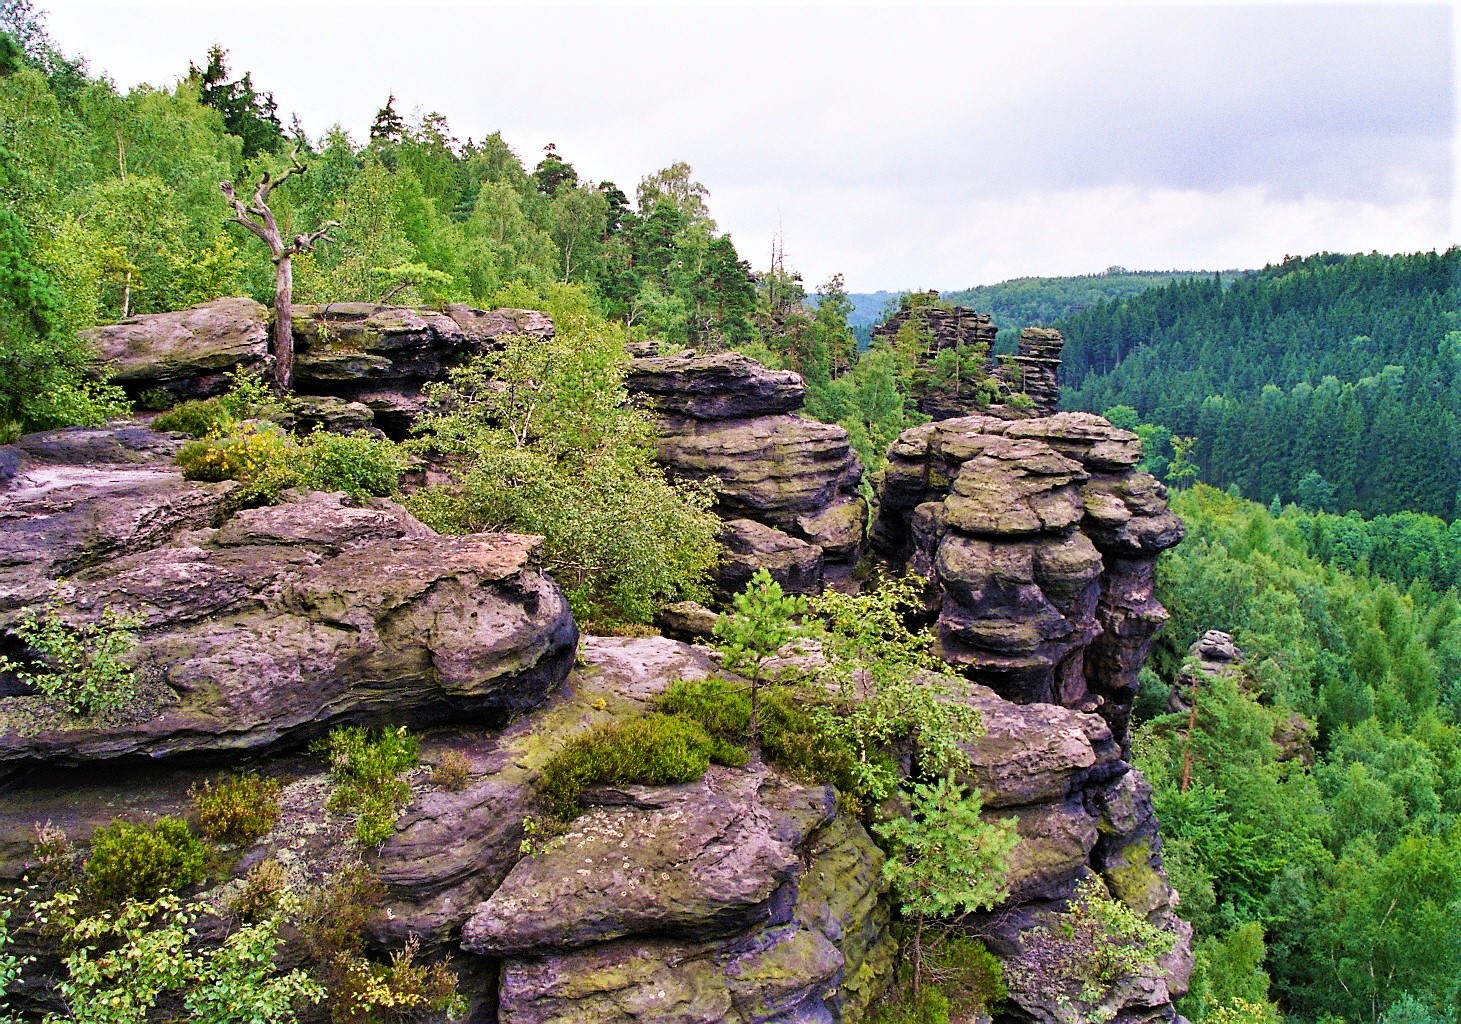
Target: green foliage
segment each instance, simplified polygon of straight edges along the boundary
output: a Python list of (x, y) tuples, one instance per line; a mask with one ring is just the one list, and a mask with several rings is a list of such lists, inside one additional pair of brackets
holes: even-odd
[(203, 879), (206, 850), (184, 820), (163, 816), (150, 825), (118, 820), (97, 830), (92, 837), (91, 849), (83, 869), (83, 891), (89, 899), (107, 905), (116, 905), (128, 900), (151, 901), (164, 894), (179, 891)]
[(1200, 478), (1222, 489), (1235, 483), (1245, 495), (1337, 511), (1353, 509), (1368, 517), (1412, 511), (1455, 520), (1461, 475), (1461, 336), (1452, 311), (1461, 308), (1461, 247), (1393, 256), (1324, 254), (1294, 259), (1228, 280), (1193, 278), (1085, 311), (1057, 324), (1066, 338), (1061, 377), (1071, 386), (1063, 401), (1064, 408), (1097, 410), (1124, 403), (1179, 435), (1198, 438), (1191, 457)]
[(388, 964), (375, 963), (358, 956), (342, 957), (333, 967), (331, 993), (331, 1020), (337, 1024), (406, 1024), (420, 1020), (427, 1015), (439, 1015), (450, 1021), (459, 1020), (466, 1012), (467, 1000), (457, 992), (458, 976), (443, 962), (428, 965), (418, 962), (420, 939), (413, 934), (403, 948), (393, 953)]
[(1248, 921), (1221, 934), (1204, 938), (1194, 943), (1194, 966), (1188, 993), (1179, 1003), (1179, 1010), (1197, 1024), (1203, 1024), (1226, 1008), (1243, 1005), (1260, 1008), (1268, 1002), (1269, 976), (1261, 967), (1267, 953), (1262, 927), (1257, 921)]
[[(808, 687), (773, 685), (764, 687), (760, 695), (758, 732), (761, 752), (772, 763), (798, 778), (835, 785), (845, 793), (857, 792), (856, 752), (841, 736), (831, 734), (824, 726), (825, 717), (816, 711), (817, 694)], [(658, 710), (695, 721), (713, 738), (737, 745), (748, 744), (751, 704), (749, 686), (710, 677), (694, 681), (678, 680), (655, 702)]]
[(353, 812), (356, 816), (355, 837), (363, 847), (378, 846), (393, 835), (398, 812), (410, 798), (410, 785), (399, 776), (417, 765), (420, 744), (404, 727), (375, 731), (349, 726), (333, 730), (323, 743), (316, 744), (316, 749), (326, 754), (335, 788), (326, 804), (331, 811)]
[(195, 438), (202, 438), (211, 435), (220, 435), (234, 425), (235, 420), (218, 397), (201, 400), (189, 400), (177, 405), (153, 419), (150, 425), (154, 430), (186, 433)]
[[(1286, 1011), (1306, 1020), (1328, 1015), (1370, 1021), (1407, 994), (1427, 1006), (1454, 1005), (1458, 968), (1440, 922), (1461, 897), (1454, 870), (1456, 820), (1461, 811), (1461, 741), (1447, 687), (1457, 601), (1424, 585), (1404, 591), (1366, 571), (1362, 554), (1349, 573), (1335, 563), (1363, 548), (1364, 520), (1286, 508), (1276, 518), (1263, 507), (1198, 484), (1173, 499), (1188, 525), (1188, 539), (1158, 564), (1158, 596), (1174, 615), (1152, 658), (1158, 673), (1172, 680), (1187, 646), (1208, 628), (1227, 628), (1247, 654), (1248, 692), (1223, 679), (1206, 679), (1196, 691), (1197, 716), (1156, 716), (1136, 730), (1133, 758), (1153, 784), (1168, 873), (1183, 896), (1181, 910), (1197, 927), (1198, 968), (1190, 1001), (1194, 1019), (1229, 1020), (1233, 1005), (1264, 1006), (1263, 972)], [(1281, 759), (1273, 738), (1295, 710), (1318, 720), (1313, 762)], [(1190, 765), (1190, 781), (1183, 786), (1184, 758)], [(1266, 956), (1254, 939), (1267, 935)]]
[(421, 420), (416, 448), (448, 454), (452, 459), (454, 484), (413, 494), (407, 505), (429, 525), (443, 532), (508, 529), (545, 536), (545, 562), (566, 591), (580, 621), (647, 622), (661, 603), (705, 595), (704, 578), (718, 557), (719, 520), (710, 512), (714, 484), (686, 485), (671, 483), (654, 461), (653, 428), (644, 414), (630, 405), (624, 386), (624, 334), (587, 310), (581, 290), (563, 285), (553, 290), (554, 340), (512, 337), (501, 352), (491, 353), (452, 373), (449, 383), (430, 389), (434, 412)]
[(1019, 841), (1013, 818), (993, 824), (981, 820), (982, 801), (978, 790), (962, 786), (949, 773), (932, 783), (916, 783), (907, 797), (908, 814), (874, 824), (874, 831), (891, 853), (884, 865), (884, 876), (896, 893), (903, 908), (917, 916), (945, 916), (996, 906), (1008, 895), (1005, 875), (1008, 856)]
[(142, 624), (142, 617), (106, 609), (97, 621), (72, 623), (63, 616), (64, 606), (54, 595), (43, 609), (30, 608), (14, 631), (38, 656), (34, 669), (0, 655), (0, 670), (13, 671), (18, 678), (75, 715), (103, 716), (122, 708), (136, 693), (136, 675), (126, 658), (135, 645), (135, 630)]
[(343, 491), (355, 500), (363, 500), (370, 496), (385, 497), (395, 493), (407, 463), (402, 451), (393, 443), (363, 431), (341, 434), (316, 429), (299, 443), (299, 456), (302, 462), (298, 470), (299, 484), (310, 489), (326, 491)]
[[(2, 1000), (14, 985), (20, 981), (24, 968), (34, 961), (35, 957), (27, 955), (23, 956), (13, 951), (14, 937), (9, 925), (14, 908), (7, 902), (0, 905), (0, 1000)], [(20, 1018), (11, 1014), (8, 1010), (0, 1009), (0, 1024), (19, 1024)]]
[(826, 732), (855, 751), (856, 796), (875, 803), (892, 794), (900, 783), (898, 772), (885, 753), (893, 744), (904, 744), (914, 754), (917, 767), (927, 777), (936, 777), (965, 768), (968, 759), (959, 746), (978, 737), (983, 727), (977, 711), (960, 699), (965, 683), (945, 673), (929, 632), (910, 630), (906, 622), (921, 610), (921, 582), (913, 577), (883, 581), (881, 585), (855, 596), (829, 591), (812, 602), (812, 609), (824, 623), (822, 646), (828, 662), (824, 673), (839, 699), (814, 709)]
[(765, 568), (757, 570), (743, 591), (733, 596), (732, 611), (721, 615), (715, 623), (714, 634), (724, 655), (724, 666), (730, 670), (748, 675), (750, 688), (748, 735), (753, 752), (759, 751), (759, 692), (764, 680), (767, 665), (785, 645), (805, 633), (795, 619), (806, 612), (808, 605), (804, 596), (786, 594)]
[(216, 782), (207, 779), (189, 790), (201, 834), (212, 841), (243, 845), (267, 834), (279, 820), (279, 781), (250, 774), (222, 778)]
[(185, 478), (209, 481), (238, 480), (245, 486), (235, 500), (273, 502), (282, 490), (291, 487), (327, 491), (343, 491), (355, 500), (394, 494), (407, 461), (399, 446), (361, 430), (345, 435), (316, 430), (298, 442), (278, 428), (252, 421), (231, 424), (227, 434), (214, 434), (186, 443), (175, 456)]
[(180, 1003), (187, 1019), (202, 1024), (287, 1024), (297, 1019), (296, 1005), (319, 1002), (325, 991), (300, 970), (280, 971), (273, 962), (281, 945), (278, 919), (273, 918), (240, 927), (215, 946), (198, 942), (193, 923), (213, 909), (206, 904), (184, 904), (173, 895), (145, 902), (128, 902), (115, 911), (86, 912), (80, 909), (74, 893), (61, 893), (37, 907), (38, 918), (61, 933), (65, 973), (56, 986), (56, 993), (67, 1010), (46, 1016), (46, 1024), (134, 1024), (149, 1019), (161, 1001)]
[(746, 763), (745, 752), (732, 744), (709, 734), (695, 721), (671, 714), (653, 714), (599, 727), (573, 738), (545, 764), (537, 784), (553, 813), (563, 820), (572, 820), (580, 812), (579, 797), (583, 789), (594, 784), (631, 784), (664, 785), (693, 781), (703, 776), (711, 761), (738, 766)]
[(1160, 976), (1160, 962), (1174, 947), (1177, 935), (1147, 922), (1118, 900), (1111, 898), (1098, 878), (1088, 876), (1079, 884), (1066, 909), (1051, 916), (1050, 923), (1023, 934), (1022, 941), (1034, 948), (1037, 961), (1049, 969), (1042, 981), (1068, 999), (1079, 1000), (1087, 1020), (1098, 1022), (1110, 1020), (1117, 1010), (1107, 999), (1113, 987), (1135, 976)]

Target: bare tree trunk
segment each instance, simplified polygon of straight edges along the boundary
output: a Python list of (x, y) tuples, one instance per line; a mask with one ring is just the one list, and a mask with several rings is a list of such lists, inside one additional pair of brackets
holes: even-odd
[(288, 391), (292, 383), (294, 360), (292, 326), (292, 256), (301, 252), (312, 252), (315, 242), (330, 241), (328, 230), (338, 224), (333, 220), (311, 234), (297, 234), (291, 242), (286, 243), (267, 200), (271, 192), (291, 176), (305, 173), (306, 167), (295, 152), (291, 154), (291, 165), (275, 178), (264, 171), (255, 189), (252, 206), (239, 199), (231, 182), (221, 182), (219, 187), (236, 213), (231, 221), (247, 229), (267, 245), (276, 268), (275, 293), (275, 320), (271, 353), (274, 359), (273, 377), (275, 389), (281, 394)]
[(276, 262), (273, 341), (274, 355), (273, 377), (276, 389), (282, 393), (289, 391), (292, 385), (294, 358), (292, 327), (292, 254), (286, 251)]

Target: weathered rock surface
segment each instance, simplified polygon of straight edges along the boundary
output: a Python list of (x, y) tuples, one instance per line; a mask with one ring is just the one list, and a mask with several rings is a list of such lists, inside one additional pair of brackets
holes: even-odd
[[(577, 632), (561, 591), (536, 564), (539, 539), (512, 535), (439, 537), (392, 502), (352, 506), (340, 495), (312, 493), (285, 505), (241, 511), (217, 528), (205, 527), (224, 487), (183, 482), (176, 469), (159, 463), (157, 435), (125, 429), (115, 432), (64, 432), (25, 441), (20, 470), (0, 494), (0, 521), (17, 522), (16, 543), (0, 568), (0, 626), (13, 626), (22, 610), (55, 590), (75, 616), (92, 618), (109, 608), (142, 616), (132, 657), (142, 681), (135, 704), (102, 721), (69, 716), (38, 694), (0, 697), (0, 761), (82, 761), (189, 754), (217, 759), (303, 741), (340, 722), (435, 722), (449, 716), (491, 717), (531, 708), (564, 676), (573, 655)], [(149, 462), (76, 463), (75, 451), (108, 442)]]
[[(625, 381), (632, 395), (655, 413), (660, 435), (658, 460), (676, 477), (699, 480), (717, 478), (717, 513), (731, 522), (719, 587), (724, 593), (738, 589), (756, 568), (764, 567), (800, 592), (820, 591), (826, 575), (846, 575), (862, 554), (868, 507), (857, 491), (863, 470), (843, 428), (796, 416), (805, 396), (805, 386), (797, 373), (770, 370), (737, 352), (697, 355), (692, 352), (670, 357), (635, 355)], [(752, 533), (740, 520), (751, 520), (815, 549), (810, 553), (764, 533)]]
[(249, 297), (221, 298), (180, 311), (131, 317), (118, 323), (90, 329), (83, 335), (96, 345), (100, 361), (106, 366), (113, 380), (134, 394), (160, 386), (176, 399), (195, 398), (221, 393), (228, 387), (227, 373), (238, 368), (259, 365), (267, 354), (269, 312)]
[[(295, 306), (293, 326), (296, 346), (296, 391), (303, 395), (328, 396), (365, 404), (375, 416), (375, 425), (402, 436), (421, 407), (420, 390), (426, 382), (443, 379), (450, 368), (512, 336), (552, 339), (553, 320), (541, 312), (515, 309), (482, 310), (453, 304), (440, 311), (351, 302)], [(223, 298), (182, 311), (144, 315), (89, 332), (114, 380), (134, 395), (160, 387), (176, 399), (204, 397), (225, 392), (230, 370), (265, 365), (272, 311), (248, 298)]]
[(820, 592), (823, 577), (824, 557), (822, 548), (750, 519), (728, 520), (720, 537), (722, 552), (715, 579), (716, 588), (725, 597), (741, 592), (757, 570), (764, 569), (789, 593), (806, 594)]
[(805, 384), (795, 372), (769, 370), (739, 352), (723, 352), (710, 355), (693, 357), (651, 357), (633, 359), (626, 381), (628, 388), (648, 406), (659, 413), (705, 419), (735, 419), (792, 412), (802, 408), (805, 396)]
[(1153, 595), (1155, 555), (1181, 540), (1182, 522), (1167, 509), (1162, 485), (1132, 468), (1140, 458), (1139, 439), (1088, 413), (1062, 413), (1017, 422), (977, 415), (927, 424), (904, 432), (890, 451), (875, 539), (885, 556), (926, 576), (938, 589), (939, 630), (945, 658), (1005, 697), (1018, 702), (1042, 702), (1101, 712), (1123, 745), (1138, 674), (1153, 635), (1167, 617)]
[(813, 831), (829, 823), (837, 809), (831, 787), (802, 787), (765, 774), (713, 767), (702, 781), (669, 788), (628, 787), (612, 797), (626, 805), (592, 808), (576, 820), (571, 831), (544, 853), (521, 861), (490, 899), (478, 907), (463, 929), (463, 947), (470, 952), (504, 954), (582, 947), (631, 935), (648, 934), (692, 940), (719, 938), (771, 920), (777, 911), (773, 897), (802, 870), (798, 850)]
[(486, 311), (454, 304), (441, 311), (365, 303), (331, 303), (323, 305), (303, 305), (294, 307), (297, 388), (303, 392), (355, 397), (375, 391), (415, 396), (424, 383), (445, 378), (447, 371), (471, 355), (493, 348), (504, 336), (519, 335), (551, 340), (554, 330), (550, 317), (536, 311), (505, 309)]

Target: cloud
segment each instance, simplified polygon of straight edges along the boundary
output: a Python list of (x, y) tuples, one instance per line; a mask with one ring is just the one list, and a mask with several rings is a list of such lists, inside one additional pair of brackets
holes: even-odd
[(812, 281), (843, 268), (854, 287), (961, 286), (1019, 273), (1086, 272), (1109, 266), (1178, 267), (1252, 265), (1319, 248), (1396, 250), (1446, 245), (1452, 240), (1456, 126), (1452, 12), (1447, 4), (850, 8), (796, 7), (723, 9), (331, 6), (312, 0), (239, 18), (237, 5), (208, 2), (166, 8), (50, 0), (52, 34), (122, 82), (170, 83), (217, 41), (314, 134), (338, 120), (360, 138), (389, 92), (401, 107), (442, 111), (462, 138), (500, 131), (530, 165), (549, 141), (588, 178), (614, 180), (631, 193), (639, 176), (686, 159), (712, 193), (712, 209), (747, 256), (760, 265), (779, 223), (785, 226), (788, 253)]

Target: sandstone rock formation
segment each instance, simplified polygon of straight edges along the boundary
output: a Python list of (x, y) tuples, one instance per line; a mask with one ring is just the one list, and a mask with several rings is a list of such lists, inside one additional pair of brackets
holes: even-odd
[[(1025, 393), (1034, 403), (1030, 415), (1045, 416), (1055, 413), (1059, 406), (1058, 374), (1063, 338), (1056, 329), (1035, 327), (1021, 330), (1015, 355), (1005, 360), (988, 359), (998, 331), (990, 316), (962, 306), (947, 308), (934, 305), (905, 306), (873, 330), (873, 336), (890, 342), (904, 325), (911, 321), (928, 335), (928, 346), (921, 358), (930, 363), (940, 352), (976, 345), (984, 346), (987, 367), (1008, 391)], [(967, 415), (974, 411), (969, 396), (952, 393), (946, 388), (932, 388), (919, 398), (919, 410), (937, 421)], [(1026, 414), (1017, 410), (1006, 409), (1002, 412), (1010, 418), (1021, 418)], [(938, 292), (931, 292), (928, 299), (937, 300)]]
[[(1240, 692), (1255, 699), (1261, 699), (1246, 657), (1229, 632), (1209, 630), (1189, 647), (1189, 655), (1168, 695), (1166, 710), (1175, 713), (1192, 713), (1197, 693), (1218, 679), (1230, 680)], [(1310, 765), (1314, 760), (1314, 746), (1318, 733), (1316, 725), (1297, 712), (1291, 712), (1274, 720), (1271, 737), (1279, 761), (1297, 760)]]
[[(0, 761), (64, 763), (187, 754), (216, 759), (302, 742), (341, 722), (427, 723), (464, 715), (488, 720), (533, 706), (562, 678), (573, 655), (577, 633), (563, 594), (536, 564), (539, 539), (511, 535), (437, 536), (392, 502), (351, 506), (341, 495), (314, 493), (284, 505), (240, 511), (214, 529), (210, 523), (228, 486), (187, 483), (168, 461), (169, 442), (148, 430), (62, 431), (23, 439), (14, 473), (0, 492), (0, 521), (16, 523), (15, 540), (0, 569), (0, 628), (14, 626), (22, 608), (57, 593), (72, 614), (92, 619), (112, 608), (143, 617), (132, 657), (144, 682), (133, 704), (103, 720), (76, 720), (38, 694), (0, 697)], [(78, 460), (76, 452), (104, 448), (114, 461)]]
[[(585, 793), (587, 808), (568, 833), (526, 857), (522, 847), (527, 819), (544, 816), (532, 782), (554, 750), (587, 729), (643, 711), (670, 682), (718, 672), (705, 650), (665, 639), (584, 638), (577, 667), (541, 704), (500, 731), (449, 725), (423, 738), (423, 761), (430, 765), (449, 751), (468, 758), (471, 777), (459, 791), (442, 789), (425, 766), (410, 774), (411, 798), (388, 841), (363, 856), (389, 892), (370, 927), (379, 948), (398, 949), (413, 932), (433, 951), (458, 949), (455, 968), (477, 988), (474, 1020), (516, 1022), (583, 1020), (630, 1024), (675, 1020), (736, 1024), (768, 1020), (844, 1021), (882, 990), (893, 964), (889, 898), (881, 874), (882, 856), (858, 820), (838, 808), (830, 788), (791, 781), (772, 770), (712, 769), (703, 780), (679, 786), (602, 788)], [(984, 687), (971, 686), (966, 699), (981, 712), (986, 732), (966, 747), (990, 818), (1014, 817), (1022, 838), (1012, 863), (1010, 900), (996, 912), (968, 921), (1019, 978), (1038, 968), (1037, 931), (1083, 878), (1097, 872), (1110, 890), (1153, 919), (1168, 923), (1172, 895), (1160, 873), (1159, 847), (1146, 784), (1124, 764), (1107, 725), (1099, 717), (1045, 704), (1014, 705)], [(0, 884), (26, 871), (38, 822), (49, 819), (80, 843), (118, 814), (143, 818), (186, 811), (189, 786), (212, 771), (171, 763), (102, 774), (82, 768), (49, 767), (9, 781), (0, 805)], [(299, 884), (316, 883), (352, 857), (349, 817), (326, 808), (331, 782), (317, 756), (274, 758), (266, 769), (283, 783), (283, 818), (271, 832), (244, 851), (237, 874), (271, 857)], [(1181, 991), (1190, 965), (1184, 941), (1170, 958), (1168, 974), (1124, 985), (1112, 998), (1126, 1024), (1151, 1017), (1160, 995)], [(1050, 1021), (1051, 990), (1034, 982), (1013, 988), (1008, 1020)]]
[(219, 299), (180, 311), (135, 316), (114, 324), (90, 329), (83, 335), (96, 346), (98, 356), (113, 380), (134, 395), (159, 386), (176, 399), (198, 398), (220, 393), (227, 389), (227, 373), (241, 366), (254, 366), (263, 362), (268, 348), (268, 310), (252, 299), (239, 297)]
[[(675, 476), (719, 480), (717, 512), (731, 521), (721, 585), (729, 593), (757, 567), (768, 567), (785, 588), (812, 593), (822, 587), (823, 569), (815, 564), (820, 559), (831, 574), (846, 574), (861, 555), (867, 518), (866, 504), (857, 492), (863, 469), (842, 428), (797, 416), (806, 391), (799, 375), (785, 371), (771, 371), (739, 353), (633, 358), (626, 383), (632, 394), (654, 412), (660, 429), (659, 459)], [(767, 529), (757, 530), (735, 520), (751, 520)]]
[(941, 421), (906, 430), (890, 450), (875, 538), (884, 556), (925, 576), (933, 587), (944, 658), (1008, 699), (1099, 711), (1124, 744), (1140, 666), (1166, 614), (1153, 596), (1155, 555), (1182, 539), (1182, 522), (1166, 508), (1164, 488), (1151, 477), (1133, 470), (1140, 457), (1139, 439), (1088, 413), (1064, 413), (1014, 422), (981, 415)]
[[(366, 405), (375, 415), (376, 425), (399, 437), (409, 428), (410, 419), (421, 407), (420, 390), (425, 383), (443, 378), (447, 370), (509, 335), (552, 338), (554, 325), (546, 314), (529, 310), (503, 309), (488, 311), (452, 304), (439, 311), (345, 302), (295, 306), (293, 322), (297, 360), (295, 390), (303, 395), (328, 396)], [(115, 380), (134, 395), (159, 387), (176, 400), (220, 394), (228, 387), (227, 373), (240, 367), (260, 366), (266, 358), (270, 311), (248, 298), (223, 298), (182, 311), (140, 316), (88, 332)]]

